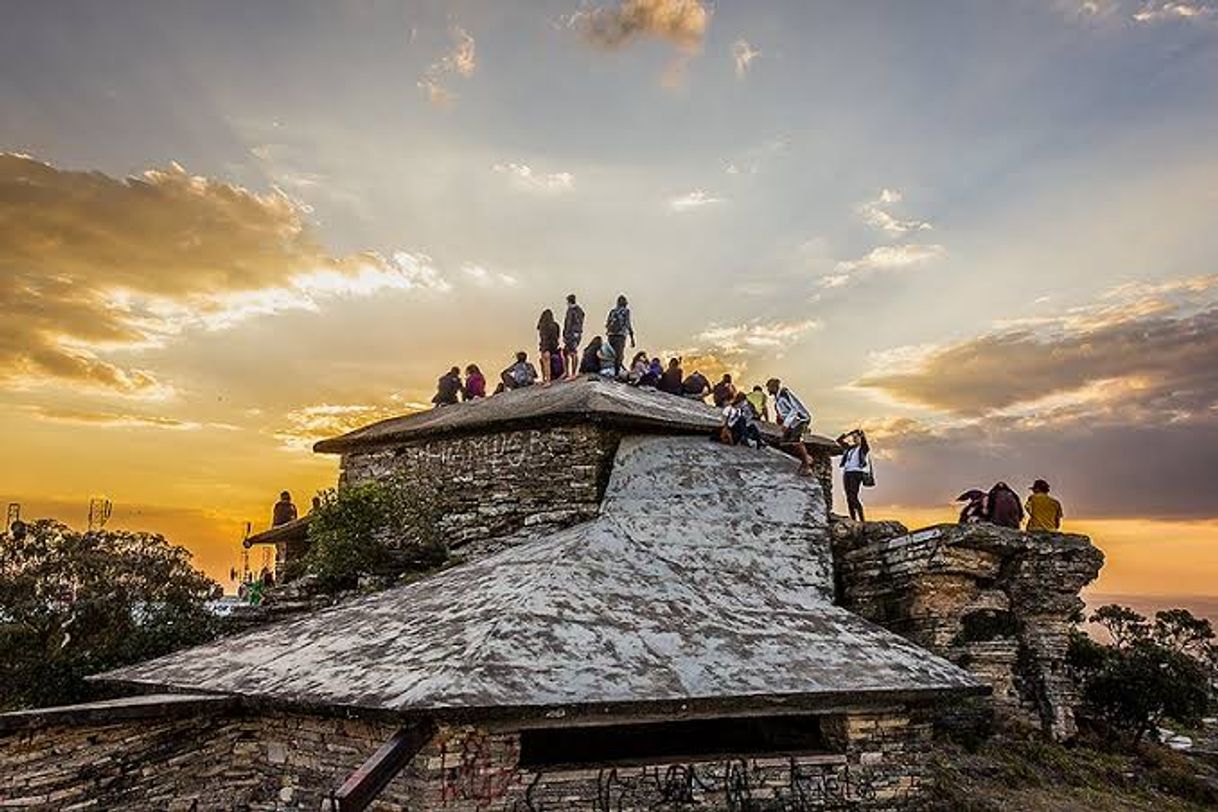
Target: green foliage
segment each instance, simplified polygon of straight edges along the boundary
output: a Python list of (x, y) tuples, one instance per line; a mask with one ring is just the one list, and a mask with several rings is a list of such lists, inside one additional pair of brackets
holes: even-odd
[(1158, 613), (1153, 624), (1127, 607), (1108, 605), (1096, 611), (1090, 619), (1106, 628), (1112, 640), (1112, 645), (1102, 645), (1077, 634), (1071, 639), (1069, 662), (1082, 684), (1083, 711), (1098, 722), (1110, 739), (1121, 739), (1133, 744), (1139, 743), (1147, 733), (1169, 718), (1185, 724), (1196, 723), (1208, 707), (1210, 677), (1205, 659), (1212, 650), (1213, 631), (1208, 620), (1197, 619), (1185, 610), (1177, 609)]
[(23, 539), (7, 537), (0, 540), (0, 706), (7, 709), (82, 701), (92, 695), (85, 676), (159, 655), (209, 639), (215, 631), (215, 618), (204, 605), (218, 585), (191, 566), (190, 553), (155, 534), (123, 531), (100, 531), (81, 533), (50, 519), (32, 523)]
[(309, 528), (310, 547), (305, 560), (309, 573), (317, 576), (323, 587), (331, 590), (355, 586), (360, 575), (393, 575), (435, 567), (447, 558), (447, 550), (438, 523), (440, 514), (436, 492), (432, 487), (390, 479), (359, 484), (320, 492), (321, 504), (313, 513)]

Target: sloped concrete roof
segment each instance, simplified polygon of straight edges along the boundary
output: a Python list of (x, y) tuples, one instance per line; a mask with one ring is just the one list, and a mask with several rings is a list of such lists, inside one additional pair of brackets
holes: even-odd
[(599, 518), (415, 583), (277, 625), (109, 673), (104, 680), (165, 689), (233, 693), (305, 705), (343, 706), (401, 712), (651, 703), (829, 695), (860, 701), (876, 696), (979, 689), (975, 678), (946, 661), (832, 604), (833, 576), (823, 498), (815, 479), (795, 476), (796, 462), (776, 451), (733, 448), (692, 437), (626, 437), (620, 446)]
[[(581, 419), (628, 427), (683, 433), (705, 434), (714, 431), (721, 423), (721, 411), (705, 403), (646, 388), (634, 387), (595, 376), (587, 376), (547, 386), (535, 385), (468, 402), (451, 405), (384, 420), (337, 437), (316, 442), (313, 450), (320, 453), (340, 453), (356, 448), (382, 445), (450, 434), (487, 432), (567, 419)], [(836, 451), (838, 445), (828, 438), (809, 434), (805, 441)], [(758, 423), (764, 432), (777, 437), (779, 429), (772, 424)]]

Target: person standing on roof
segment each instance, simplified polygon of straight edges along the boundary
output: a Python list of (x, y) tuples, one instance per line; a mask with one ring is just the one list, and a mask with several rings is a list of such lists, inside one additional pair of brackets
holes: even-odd
[(285, 491), (281, 492), (279, 501), (275, 503), (273, 508), (272, 527), (276, 527), (290, 522), (296, 520), (298, 516), (296, 508), (289, 491)]
[(553, 378), (554, 360), (560, 351), (560, 328), (549, 308), (542, 311), (537, 326), (539, 337), (539, 361), (541, 368), (543, 384), (549, 385)]
[(609, 312), (606, 322), (606, 334), (608, 341), (614, 352), (617, 364), (615, 373), (620, 373), (624, 360), (626, 341), (628, 337), (631, 347), (635, 347), (635, 337), (627, 298), (623, 295), (619, 295), (615, 307)]
[(582, 307), (578, 305), (576, 295), (572, 293), (567, 296), (567, 307), (562, 330), (564, 367), (567, 379), (577, 377), (579, 365), (579, 346), (582, 341), (585, 315)]
[(437, 407), (456, 404), (462, 388), (459, 368), (454, 366), (444, 375), (439, 378), (437, 384), (437, 391), (431, 402)]
[(1016, 529), (1020, 528), (1023, 518), (1023, 509), (1018, 496), (1005, 482), (997, 482), (987, 495), (987, 521), (997, 525)]
[(782, 386), (780, 379), (772, 378), (766, 384), (767, 391), (773, 398), (776, 419), (783, 429), (783, 434), (779, 445), (790, 450), (801, 460), (800, 475), (808, 476), (812, 475), (812, 460), (802, 440), (803, 433), (810, 426), (811, 413), (797, 397), (788, 389)]
[(1032, 493), (1027, 500), (1026, 505), (1028, 516), (1026, 530), (1030, 532), (1056, 532), (1060, 530), (1063, 513), (1061, 502), (1049, 495), (1050, 485), (1043, 479), (1037, 479), (1031, 487)]
[(870, 448), (865, 434), (861, 428), (837, 437), (837, 442), (842, 451), (843, 484), (846, 495), (850, 518), (859, 522), (865, 522), (864, 508), (860, 498), (860, 490), (870, 470)]
[(712, 392), (713, 402), (716, 408), (724, 408), (733, 402), (737, 393), (736, 387), (732, 384), (732, 378), (730, 374), (725, 373), (720, 380), (713, 388)]

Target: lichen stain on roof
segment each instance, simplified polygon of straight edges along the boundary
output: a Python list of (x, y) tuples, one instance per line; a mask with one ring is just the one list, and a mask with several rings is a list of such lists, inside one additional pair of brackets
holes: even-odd
[(775, 451), (727, 447), (694, 437), (625, 437), (619, 449), (599, 518), (418, 582), (277, 625), (110, 673), (106, 680), (165, 688), (260, 696), (294, 704), (360, 707), (399, 711), (576, 705), (851, 693), (857, 695), (977, 688), (978, 683), (960, 668), (832, 604), (832, 566), (823, 499), (815, 479), (795, 477), (793, 460)]
[[(607, 424), (627, 427), (660, 429), (673, 433), (711, 433), (721, 424), (721, 411), (703, 402), (591, 376), (545, 386), (535, 385), (468, 402), (441, 407), (381, 421), (337, 437), (319, 441), (313, 448), (318, 453), (340, 453), (356, 448), (418, 440), (451, 434), (477, 433), (575, 419), (596, 420)], [(835, 451), (838, 446), (831, 439), (808, 435), (807, 442)], [(764, 433), (776, 437), (780, 431), (774, 424), (758, 423)]]

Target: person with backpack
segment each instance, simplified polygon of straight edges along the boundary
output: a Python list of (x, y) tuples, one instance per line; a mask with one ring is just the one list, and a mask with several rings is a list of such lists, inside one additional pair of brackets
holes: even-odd
[(860, 490), (872, 474), (869, 443), (862, 428), (838, 436), (837, 442), (842, 451), (841, 466), (843, 470), (843, 483), (851, 520), (865, 522), (864, 508), (860, 498)]
[(615, 375), (621, 372), (624, 361), (626, 342), (628, 337), (632, 348), (635, 346), (635, 338), (627, 298), (623, 295), (619, 295), (615, 307), (609, 312), (606, 322), (606, 337), (616, 357), (616, 364)]
[(583, 309), (577, 302), (576, 295), (572, 293), (567, 296), (567, 308), (562, 329), (564, 369), (566, 378), (572, 378), (577, 377), (580, 359), (578, 351), (582, 338), (585, 316)]
[(543, 385), (547, 385), (553, 381), (554, 362), (560, 351), (560, 329), (551, 310), (547, 308), (541, 313), (537, 327), (539, 338), (539, 351)]
[(515, 362), (501, 373), (501, 383), (505, 391), (531, 386), (536, 382), (538, 375), (536, 368), (528, 360), (527, 352), (518, 351)]
[(437, 384), (437, 391), (431, 400), (436, 407), (457, 404), (462, 386), (459, 368), (454, 366), (444, 375), (439, 378)]
[(1018, 495), (1004, 482), (997, 482), (988, 493), (986, 507), (987, 513), (986, 518), (991, 524), (1017, 529), (1021, 527), (1024, 512)]
[(733, 445), (744, 444), (753, 448), (760, 448), (762, 444), (762, 437), (756, 423), (756, 414), (745, 393), (738, 392), (730, 403), (723, 408), (723, 433), (724, 439)]
[(789, 450), (802, 461), (798, 473), (803, 476), (811, 476), (813, 472), (813, 465), (811, 457), (802, 440), (802, 436), (810, 425), (811, 413), (797, 397), (776, 378), (771, 378), (766, 385), (766, 389), (773, 399), (776, 420), (782, 426), (783, 432), (779, 445)]

